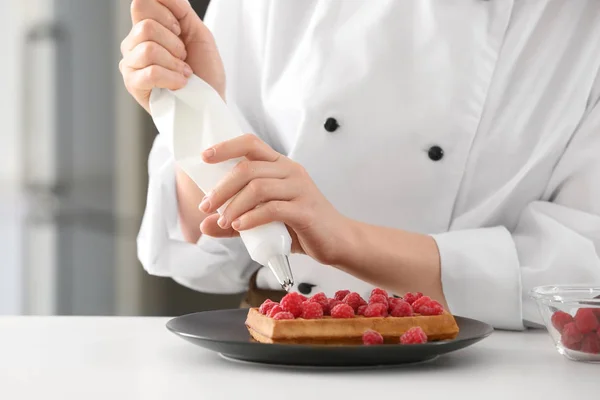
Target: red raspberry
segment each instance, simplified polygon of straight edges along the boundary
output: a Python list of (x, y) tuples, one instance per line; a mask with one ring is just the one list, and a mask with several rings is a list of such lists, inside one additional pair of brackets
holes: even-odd
[(359, 306), (362, 305), (368, 305), (368, 302), (364, 299), (361, 297), (360, 298)]
[(364, 316), (369, 318), (376, 317), (385, 317), (388, 315), (387, 306), (381, 303), (372, 303), (367, 306), (363, 313)]
[(361, 304), (361, 300), (362, 300), (361, 296), (357, 293), (355, 292), (351, 292), (353, 293), (349, 293), (344, 299), (343, 302), (348, 305), (352, 307), (355, 312)]
[(299, 317), (302, 313), (302, 305), (303, 301), (300, 297), (300, 294), (294, 292), (286, 295), (281, 300), (280, 304), (284, 311), (291, 312), (295, 318)]
[(335, 292), (334, 297), (335, 299), (339, 301), (343, 301), (344, 299), (350, 292), (349, 290), (339, 290)]
[(423, 294), (419, 292), (413, 293), (409, 293), (411, 292), (404, 294), (403, 298), (405, 301), (412, 305), (413, 302), (418, 299), (424, 296), (423, 295)]
[(368, 329), (370, 330), (365, 331), (362, 336), (362, 340), (364, 345), (376, 345), (383, 344), (383, 338), (381, 334), (373, 330)]
[(590, 333), (585, 335), (582, 342), (581, 347), (581, 351), (584, 352), (594, 354), (600, 354), (600, 336), (594, 333)]
[(388, 301), (389, 307), (390, 308), (395, 304), (399, 302), (404, 302), (404, 300), (400, 298), (388, 297)]
[(393, 317), (404, 317), (411, 316), (413, 315), (413, 311), (412, 306), (408, 303), (402, 300), (398, 299), (399, 301), (394, 304), (390, 306), (390, 315)]
[(376, 295), (372, 295), (369, 300), (369, 304), (378, 303), (384, 304), (386, 307), (386, 309), (389, 305), (387, 297), (381, 294), (374, 294)]
[(421, 327), (413, 327), (406, 331), (400, 338), (400, 344), (422, 344), (427, 342), (427, 337), (425, 333)]
[(331, 310), (337, 305), (339, 304), (343, 304), (342, 301), (340, 301), (336, 299), (329, 299), (328, 301), (328, 305), (326, 309), (324, 307), (324, 315), (330, 315)]
[(427, 316), (436, 315), (440, 315), (444, 313), (444, 310), (440, 303), (436, 302), (438, 301), (431, 300), (431, 301), (425, 304), (420, 306), (417, 312), (422, 315)]
[(322, 292), (321, 292), (314, 294), (310, 299), (310, 301), (314, 302), (318, 302), (327, 301), (328, 299), (326, 295)]
[(417, 311), (418, 313), (417, 309), (422, 305), (425, 305), (431, 301), (431, 298), (427, 296), (422, 296), (412, 302), (405, 300), (406, 301), (410, 304), (411, 304), (416, 313)]
[(565, 312), (561, 311), (557, 311), (555, 312), (554, 312), (551, 318), (552, 325), (557, 329), (559, 333), (562, 333), (562, 331), (565, 325), (569, 323), (574, 321), (573, 317), (569, 314)]
[(259, 309), (259, 312), (264, 315), (265, 315), (269, 314), (267, 313), (275, 306), (280, 304), (272, 301), (273, 300), (267, 299), (261, 305)]
[(321, 292), (312, 296), (309, 300), (310, 302), (314, 302), (320, 304), (324, 312), (325, 313), (329, 313), (329, 300), (323, 292)]
[(301, 294), (299, 294), (299, 296), (302, 301), (303, 302), (308, 300), (307, 297)]
[(292, 320), (294, 319), (294, 315), (292, 313), (283, 311), (276, 314), (273, 318), (275, 320)]
[(353, 318), (354, 316), (354, 311), (350, 305), (346, 304), (337, 304), (331, 311), (331, 317), (334, 318)]
[(359, 315), (364, 316), (364, 312), (368, 306), (369, 305), (362, 305), (358, 307), (356, 315)]
[(384, 290), (380, 288), (374, 288), (371, 293), (370, 295), (371, 297), (377, 294), (379, 294), (385, 296), (387, 299), (388, 295), (387, 291)]
[(575, 323), (580, 332), (584, 334), (597, 330), (600, 324), (592, 308), (582, 308), (577, 310), (574, 319), (575, 319)]
[(324, 311), (321, 305), (317, 302), (305, 301), (303, 305), (301, 317), (304, 319), (319, 319), (323, 317)]
[(583, 339), (583, 335), (577, 327), (575, 322), (572, 322), (565, 325), (562, 332), (561, 337), (561, 341), (563, 345), (567, 348), (576, 350), (580, 348), (581, 342)]
[(284, 311), (282, 307), (279, 305), (275, 305), (277, 306), (272, 307), (270, 311), (268, 312), (267, 316), (271, 318), (272, 318), (277, 314)]

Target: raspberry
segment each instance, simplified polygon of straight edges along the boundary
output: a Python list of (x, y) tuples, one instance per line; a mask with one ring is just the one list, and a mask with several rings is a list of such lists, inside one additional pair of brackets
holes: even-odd
[(370, 297), (375, 296), (373, 295), (379, 294), (385, 296), (386, 298), (388, 297), (388, 293), (384, 290), (380, 288), (376, 288), (374, 289), (373, 289), (370, 295)]
[(428, 316), (435, 315), (440, 315), (444, 313), (444, 310), (440, 303), (436, 302), (438, 301), (431, 300), (431, 301), (424, 305), (420, 306), (417, 312), (422, 315)]
[(578, 329), (575, 322), (572, 322), (565, 325), (562, 332), (561, 337), (561, 341), (563, 345), (567, 348), (576, 350), (580, 348), (581, 342), (583, 338), (583, 334)]
[(301, 318), (306, 319), (319, 319), (323, 317), (324, 313), (322, 306), (318, 302), (305, 301), (303, 304)]
[(359, 306), (362, 305), (368, 305), (368, 302), (364, 299), (361, 297), (360, 298)]
[(339, 301), (343, 301), (344, 299), (350, 292), (349, 290), (339, 290), (335, 292), (334, 297), (335, 299)]
[(284, 311), (291, 312), (295, 318), (299, 317), (302, 313), (302, 305), (303, 301), (300, 297), (300, 294), (294, 292), (286, 295), (281, 300), (280, 304)]
[(339, 304), (343, 304), (342, 301), (340, 301), (334, 298), (335, 299), (329, 299), (327, 308), (324, 308), (324, 315), (330, 315), (331, 310), (337, 305)]
[(562, 333), (564, 326), (569, 323), (574, 321), (573, 317), (569, 314), (565, 312), (561, 311), (558, 311), (554, 312), (551, 318), (552, 325), (557, 329), (559, 333)]
[(582, 342), (581, 347), (581, 351), (584, 352), (594, 354), (600, 354), (600, 336), (594, 333), (590, 333), (585, 335)]
[(373, 330), (368, 329), (370, 330), (365, 331), (362, 336), (362, 340), (364, 345), (376, 345), (383, 344), (383, 338), (381, 334)]
[(427, 342), (427, 337), (425, 333), (421, 327), (413, 327), (406, 331), (400, 338), (400, 344), (422, 344)]
[(390, 315), (393, 317), (402, 317), (411, 316), (413, 315), (413, 311), (412, 306), (408, 303), (402, 300), (398, 299), (399, 301), (394, 304), (390, 307)]
[(405, 300), (406, 301), (410, 304), (411, 304), (416, 313), (417, 311), (418, 313), (417, 309), (422, 305), (425, 305), (431, 301), (431, 298), (427, 296), (422, 296), (412, 302)]
[(592, 308), (582, 308), (577, 310), (574, 319), (575, 319), (575, 323), (580, 332), (584, 334), (597, 330), (600, 324)]
[(299, 298), (303, 301), (301, 302), (304, 302), (308, 300), (307, 297), (301, 294), (299, 294)]
[(418, 299), (424, 296), (423, 295), (423, 294), (419, 292), (413, 293), (409, 293), (411, 292), (404, 294), (403, 298), (406, 302), (412, 305), (413, 302)]
[(327, 296), (322, 292), (319, 292), (312, 296), (310, 299), (311, 302), (316, 302), (320, 303), (328, 300)]
[(364, 316), (369, 318), (374, 317), (386, 317), (388, 314), (387, 310), (387, 306), (381, 303), (372, 303), (367, 306), (363, 313)]
[(277, 314), (284, 311), (282, 307), (279, 305), (275, 305), (277, 306), (272, 307), (270, 311), (268, 312), (267, 316), (271, 318), (272, 318)]
[(355, 292), (351, 292), (353, 293), (349, 293), (344, 299), (343, 302), (348, 305), (351, 306), (354, 311), (356, 311), (361, 304), (361, 300), (362, 300), (361, 296), (357, 293)]
[(387, 297), (381, 294), (374, 294), (376, 295), (372, 295), (369, 300), (369, 304), (378, 303), (384, 304), (386, 307), (386, 309), (389, 305)]
[(275, 306), (280, 304), (272, 301), (273, 300), (267, 299), (261, 305), (259, 309), (259, 312), (264, 315), (265, 315), (269, 314), (267, 313)]
[(353, 318), (354, 316), (354, 311), (350, 305), (346, 304), (337, 304), (331, 311), (331, 317), (334, 318)]
[(286, 312), (284, 311), (276, 314), (273, 318), (273, 319), (278, 320), (290, 320), (294, 319), (294, 315), (290, 312)]
[(364, 316), (364, 312), (368, 306), (369, 305), (360, 305), (357, 310), (357, 313), (355, 314), (359, 315)]
[(390, 308), (395, 304), (399, 302), (404, 302), (404, 300), (400, 298), (388, 297), (388, 301), (389, 307)]
[(412, 305), (414, 312), (423, 315), (438, 315), (443, 314), (444, 310), (440, 303), (432, 299), (427, 296), (423, 296), (413, 302)]

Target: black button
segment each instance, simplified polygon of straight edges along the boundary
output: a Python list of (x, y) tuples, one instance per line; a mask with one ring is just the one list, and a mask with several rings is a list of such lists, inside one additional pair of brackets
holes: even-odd
[(329, 132), (333, 132), (337, 130), (339, 127), (339, 125), (336, 119), (331, 117), (328, 117), (324, 125), (325, 130)]
[(298, 286), (298, 291), (302, 294), (307, 295), (311, 293), (312, 289), (315, 285), (307, 283), (300, 283)]
[(442, 159), (444, 155), (444, 152), (442, 148), (438, 146), (432, 146), (428, 151), (428, 155), (430, 159), (434, 161), (438, 161)]

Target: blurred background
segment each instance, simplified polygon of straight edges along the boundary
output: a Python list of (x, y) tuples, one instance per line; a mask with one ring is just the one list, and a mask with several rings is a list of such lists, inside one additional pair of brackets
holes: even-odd
[[(4, 16), (0, 31), (4, 46), (3, 61), (0, 65), (0, 120), (2, 124), (0, 150), (0, 315), (21, 314), (50, 315), (173, 315), (200, 310), (238, 306), (239, 296), (214, 296), (191, 291), (169, 280), (146, 275), (137, 259), (135, 241), (145, 204), (147, 177), (147, 156), (156, 132), (151, 120), (126, 92), (118, 68), (120, 57), (119, 44), (131, 28), (128, 0), (0, 0), (0, 15)], [(210, 0), (190, 0), (196, 10), (202, 17)]]

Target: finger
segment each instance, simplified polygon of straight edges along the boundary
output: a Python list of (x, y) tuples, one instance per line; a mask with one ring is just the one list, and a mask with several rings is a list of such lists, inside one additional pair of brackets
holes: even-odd
[(151, 19), (147, 19), (140, 22), (133, 27), (129, 35), (121, 42), (121, 50), (123, 57), (141, 43), (148, 42), (154, 42), (166, 49), (174, 56), (182, 60), (186, 60), (187, 54), (183, 41), (171, 31), (156, 21)]
[(187, 78), (181, 74), (157, 65), (153, 65), (142, 69), (133, 69), (129, 67), (124, 67), (125, 72), (124, 76), (126, 81), (126, 87), (138, 90), (148, 91), (154, 88), (163, 88), (173, 90), (177, 90), (183, 88), (187, 82)]
[(208, 236), (222, 238), (234, 237), (239, 235), (239, 233), (231, 228), (225, 229), (220, 228), (217, 222), (219, 216), (218, 214), (214, 214), (205, 218), (201, 224), (200, 229), (202, 233)]
[(189, 0), (158, 0), (162, 5), (169, 9), (178, 20), (184, 19), (188, 16), (190, 12), (194, 12)]
[(191, 68), (183, 61), (175, 57), (168, 51), (165, 48), (154, 42), (145, 42), (138, 45), (130, 52), (124, 58), (126, 66), (133, 69), (142, 69), (154, 65), (159, 66), (183, 75), (187, 77), (191, 76), (192, 72)]
[(216, 211), (221, 206), (244, 188), (247, 184), (256, 179), (261, 178), (282, 179), (288, 176), (290, 172), (287, 166), (276, 163), (261, 161), (253, 161), (243, 160), (238, 163), (226, 177), (219, 182), (211, 192), (207, 194), (200, 205), (200, 210), (207, 213)]
[(290, 201), (297, 197), (300, 191), (294, 180), (280, 179), (257, 179), (252, 181), (234, 197), (230, 204), (229, 203), (219, 219), (218, 224), (221, 228), (225, 229), (230, 227), (231, 222), (247, 212), (264, 203), (275, 200)]
[(204, 151), (202, 155), (205, 162), (212, 164), (240, 157), (245, 157), (251, 160), (267, 161), (272, 162), (276, 161), (282, 156), (261, 140), (257, 136), (250, 134), (246, 134), (218, 144)]
[(272, 222), (282, 222), (294, 229), (304, 229), (308, 224), (309, 218), (306, 212), (296, 202), (290, 201), (271, 201), (249, 211), (233, 221), (232, 228), (238, 231), (243, 231)]
[(171, 31), (178, 36), (182, 33), (178, 20), (170, 9), (155, 0), (132, 0), (130, 9), (131, 13), (132, 24), (135, 25), (144, 20), (151, 19), (156, 21)]

